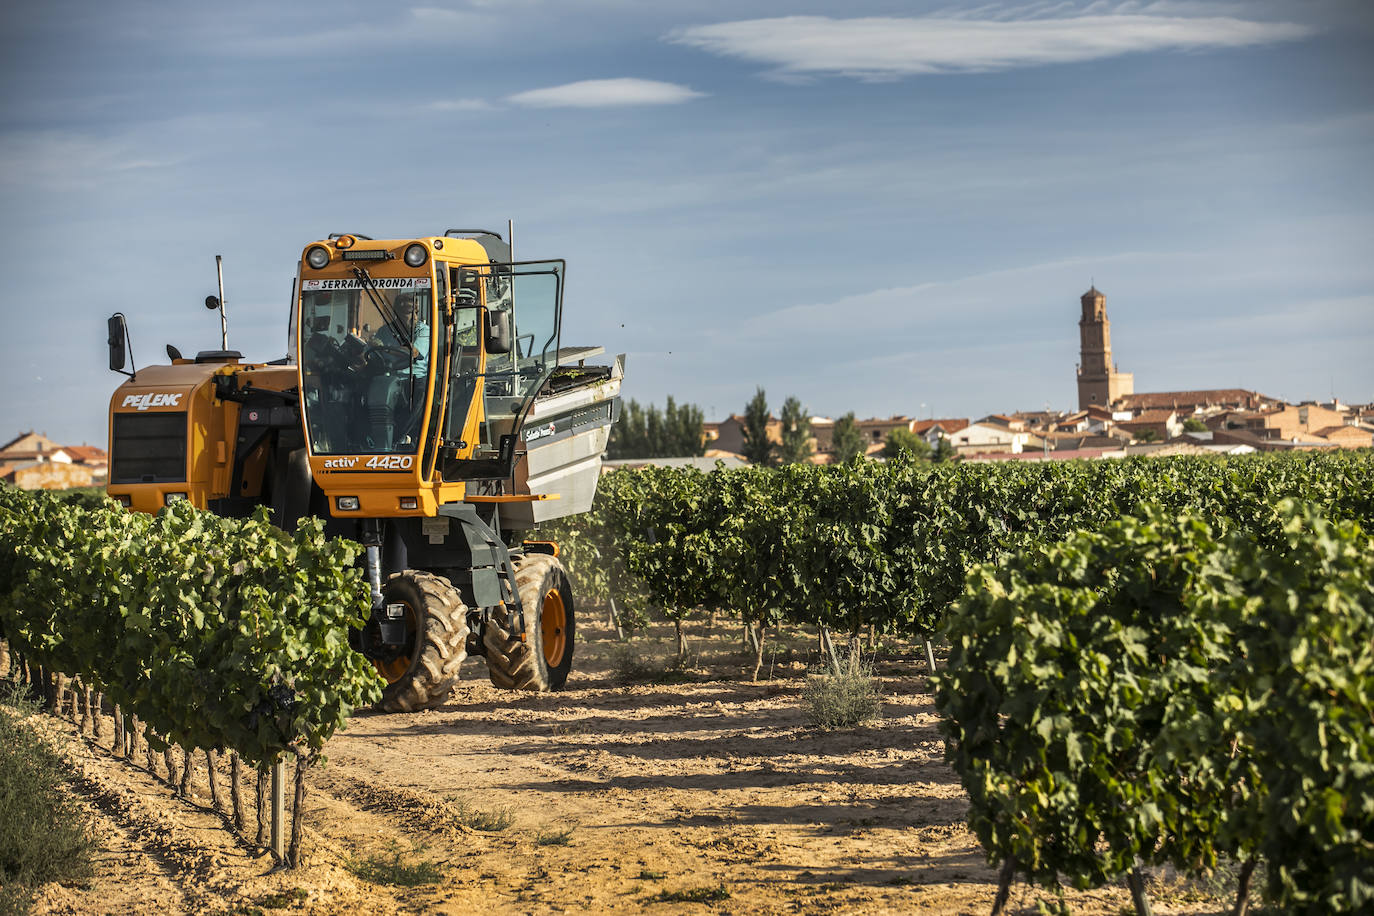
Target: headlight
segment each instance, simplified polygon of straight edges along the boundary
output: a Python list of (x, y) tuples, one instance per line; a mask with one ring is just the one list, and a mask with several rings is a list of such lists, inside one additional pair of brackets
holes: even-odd
[(126, 508), (130, 507), (132, 502), (130, 494), (122, 494), (116, 497), (115, 497), (122, 506)]
[(418, 508), (418, 502), (417, 497), (411, 496), (404, 496), (399, 498), (399, 505), (402, 510), (414, 510)]
[(336, 508), (341, 511), (355, 511), (359, 509), (360, 505), (359, 498), (355, 496), (340, 496), (336, 498)]
[(186, 500), (189, 495), (185, 492), (169, 492), (164, 495), (164, 505), (169, 505), (174, 502)]
[(418, 242), (407, 247), (404, 256), (405, 263), (409, 266), (414, 267), (418, 267), (425, 263), (428, 256), (428, 250), (426, 246)]
[(314, 246), (307, 251), (306, 257), (307, 265), (314, 269), (323, 269), (330, 262), (330, 252), (322, 246)]

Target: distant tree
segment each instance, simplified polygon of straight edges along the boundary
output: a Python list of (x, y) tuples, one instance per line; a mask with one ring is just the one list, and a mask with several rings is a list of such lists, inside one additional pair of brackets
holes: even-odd
[(959, 457), (958, 452), (950, 442), (947, 437), (941, 436), (930, 457), (933, 462), (939, 463), (953, 461), (957, 461)]
[(836, 421), (833, 429), (832, 440), (832, 450), (835, 462), (840, 463), (847, 462), (857, 456), (865, 455), (866, 444), (861, 431), (856, 424), (854, 412), (849, 412)]
[(931, 449), (927, 442), (916, 434), (906, 429), (898, 428), (889, 432), (882, 451), (883, 458), (894, 458), (903, 452), (910, 452), (916, 457), (922, 459), (928, 459), (931, 453)]
[(1195, 417), (1188, 417), (1183, 424), (1183, 430), (1189, 432), (1206, 432), (1207, 426), (1202, 420)]
[(646, 433), (644, 443), (641, 450), (641, 454), (629, 457), (654, 457), (669, 456), (665, 452), (665, 435), (663, 415), (651, 404), (646, 412)]
[(695, 404), (676, 405), (673, 396), (668, 396), (664, 415), (664, 425), (666, 442), (676, 457), (698, 457), (703, 455), (705, 450), (704, 417), (702, 410)]
[(806, 462), (813, 453), (811, 442), (811, 423), (800, 401), (795, 397), (789, 397), (784, 403), (781, 413), (781, 442), (777, 449), (780, 463), (785, 464)]
[(624, 405), (620, 416), (611, 429), (607, 447), (606, 458), (613, 459), (643, 457), (647, 446), (647, 438), (645, 413), (637, 401), (632, 399)]
[(1136, 438), (1141, 442), (1146, 443), (1151, 443), (1157, 441), (1159, 438), (1159, 434), (1156, 430), (1147, 428), (1141, 431)]
[(690, 404), (678, 406), (673, 397), (668, 396), (666, 409), (662, 411), (650, 404), (646, 409), (632, 399), (624, 408), (619, 419), (612, 428), (607, 449), (607, 457), (613, 459), (671, 457), (694, 457), (704, 454), (704, 430), (703, 413), (698, 406)]
[(764, 389), (758, 388), (754, 397), (746, 406), (744, 415), (743, 440), (743, 450), (745, 458), (752, 463), (759, 466), (768, 466), (775, 463), (775, 447), (768, 437), (767, 428), (770, 417)]

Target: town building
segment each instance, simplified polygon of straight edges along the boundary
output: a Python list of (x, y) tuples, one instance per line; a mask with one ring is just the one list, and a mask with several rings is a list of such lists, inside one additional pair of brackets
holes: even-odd
[(0, 447), (0, 479), (23, 489), (61, 489), (104, 485), (108, 472), (108, 459), (105, 450), (91, 446), (62, 446), (39, 432), (29, 431), (14, 438)]
[(1106, 314), (1105, 297), (1094, 285), (1080, 299), (1082, 312), (1080, 320), (1080, 359), (1077, 369), (1078, 406), (1081, 411), (1093, 406), (1108, 407), (1121, 398), (1134, 392), (1133, 374), (1121, 372), (1112, 360), (1109, 321)]

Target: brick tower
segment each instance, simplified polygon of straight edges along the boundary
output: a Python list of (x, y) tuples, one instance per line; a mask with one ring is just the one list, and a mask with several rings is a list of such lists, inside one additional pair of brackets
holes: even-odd
[(1079, 322), (1081, 353), (1077, 369), (1078, 403), (1080, 411), (1092, 406), (1108, 409), (1119, 398), (1133, 393), (1133, 374), (1119, 372), (1111, 359), (1110, 327), (1105, 308), (1105, 296), (1094, 287), (1081, 296), (1082, 316)]

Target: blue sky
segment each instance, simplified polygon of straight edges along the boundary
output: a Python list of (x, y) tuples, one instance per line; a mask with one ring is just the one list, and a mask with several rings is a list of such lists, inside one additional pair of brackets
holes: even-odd
[(255, 360), (282, 356), (293, 265), (305, 243), (335, 231), (399, 238), (514, 223), (518, 257), (568, 259), (564, 342), (629, 353), (625, 395), (661, 405), (670, 393), (720, 420), (764, 387), (775, 410), (792, 394), (816, 414), (981, 416), (990, 412), (1075, 406), (1078, 297), (1093, 282), (1106, 293), (1116, 360), (1141, 391), (1240, 386), (1291, 399), (1374, 400), (1374, 4), (1351, 0), (1111, 2), (629, 2), (622, 0), (433, 0), (424, 6), (370, 2), (198, 4), (57, 2), (0, 11), (0, 266), (6, 275), (0, 439), (33, 427), (67, 443), (104, 443), (108, 396), (120, 379), (105, 369), (104, 319), (115, 310), (128, 315), (137, 362), (161, 361), (168, 341), (189, 352), (218, 347), (218, 318), (199, 304), (215, 288), (214, 255), (224, 255), (231, 345)]

